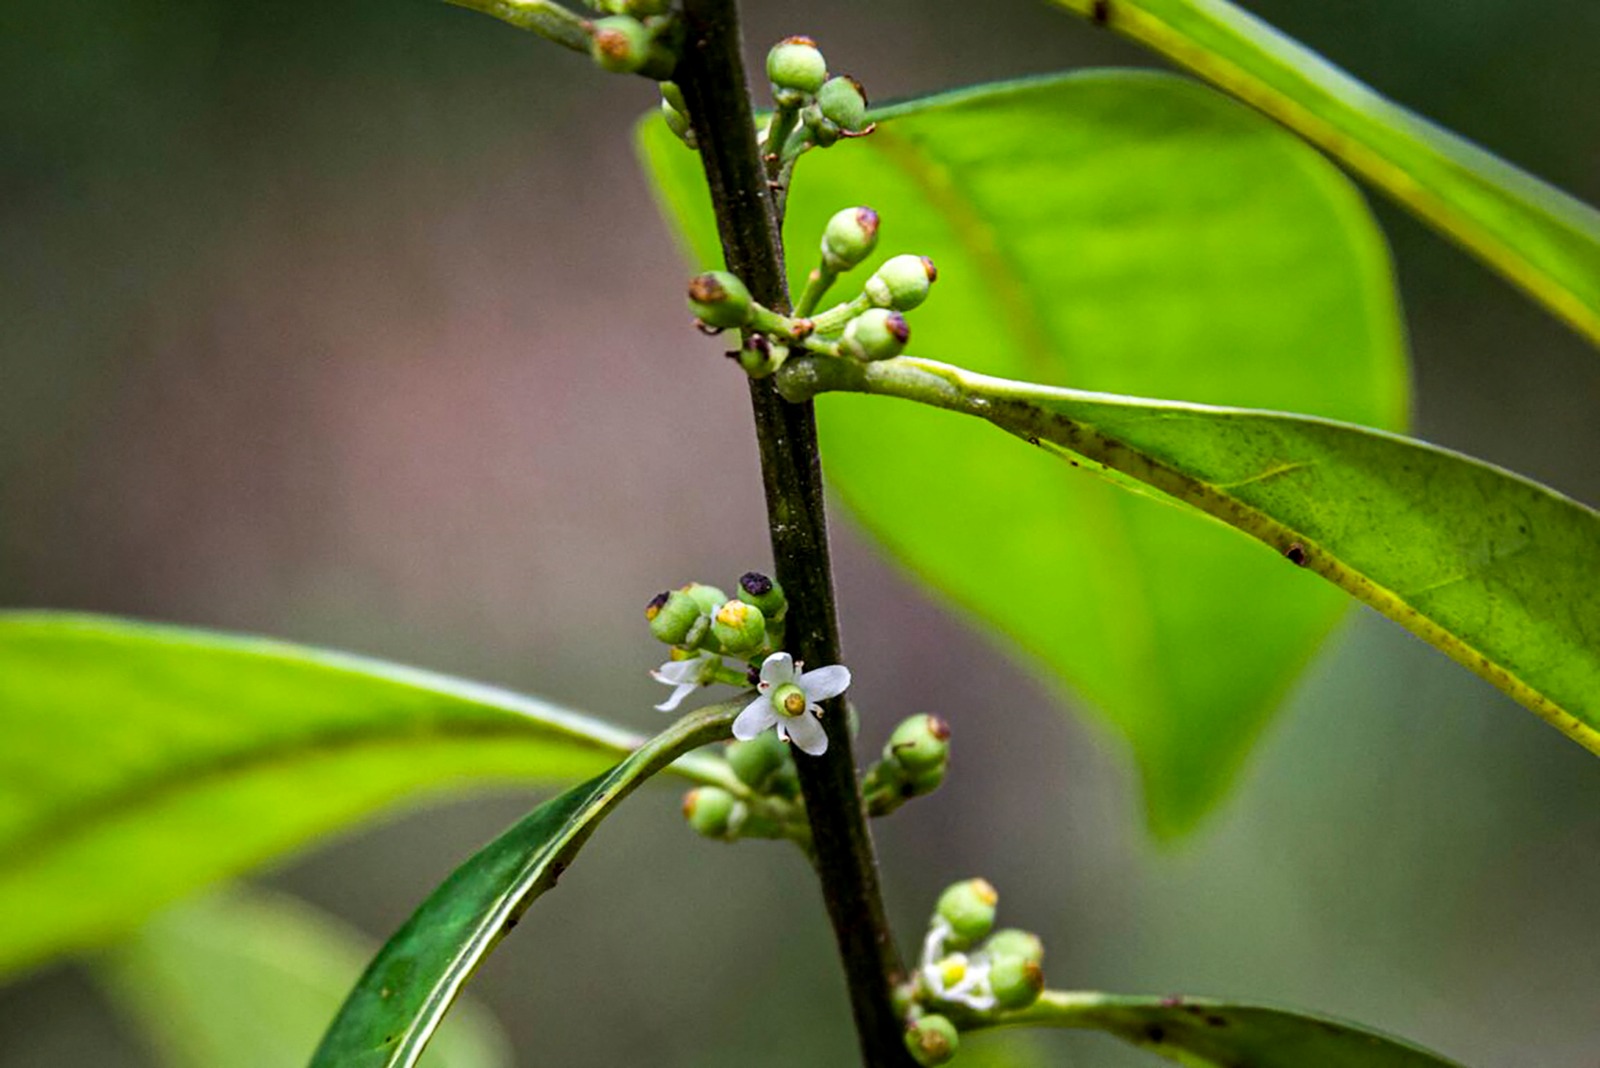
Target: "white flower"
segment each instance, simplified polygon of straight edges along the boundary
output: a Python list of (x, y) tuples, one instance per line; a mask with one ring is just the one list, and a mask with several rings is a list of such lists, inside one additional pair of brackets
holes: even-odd
[(665, 700), (653, 707), (660, 711), (670, 712), (676, 709), (686, 696), (708, 681), (707, 677), (711, 668), (720, 662), (720, 658), (708, 652), (704, 652), (693, 658), (684, 660), (670, 660), (657, 669), (650, 672), (652, 679), (674, 688), (672, 694)]
[(737, 716), (732, 729), (736, 739), (750, 740), (775, 725), (780, 739), (792, 742), (803, 751), (814, 756), (825, 753), (828, 742), (824, 727), (815, 717), (823, 712), (818, 702), (843, 694), (850, 684), (850, 671), (842, 665), (831, 665), (800, 674), (801, 666), (789, 654), (780, 652), (768, 656), (760, 668), (759, 695)]
[(989, 982), (990, 962), (986, 953), (978, 952), (969, 955), (958, 952), (945, 954), (945, 945), (952, 929), (941, 918), (932, 925), (925, 940), (919, 970), (922, 981), (935, 999), (964, 1005), (977, 1011), (986, 1011), (995, 1007), (996, 1001)]

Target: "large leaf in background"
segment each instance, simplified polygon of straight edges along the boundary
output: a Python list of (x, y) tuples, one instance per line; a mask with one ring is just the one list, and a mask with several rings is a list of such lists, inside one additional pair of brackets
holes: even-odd
[(0, 915), (26, 919), (0, 924), (0, 973), (120, 934), (149, 911), (210, 881), (273, 858), (407, 797), (470, 785), (571, 781), (605, 767), (640, 741), (628, 733), (535, 699), (427, 672), (278, 642), (82, 616), (0, 612)]
[(471, 974), (537, 898), (551, 888), (601, 821), (647, 777), (692, 749), (729, 736), (731, 724), (748, 700), (741, 698), (695, 711), (646, 743), (613, 769), (548, 801), (469, 859), (438, 887), (373, 959), (329, 1028), (311, 1063), (311, 1068), (407, 1068), (415, 1064)]
[(1094, 1029), (1104, 1031), (1191, 1068), (1461, 1068), (1456, 1062), (1401, 1040), (1336, 1019), (1259, 1005), (1189, 997), (1144, 997), (1046, 992), (1033, 1007), (1008, 1016), (1008, 1024)]
[(1459, 137), (1396, 105), (1303, 46), (1225, 0), (1049, 0), (1142, 43), (1262, 110), (1342, 161), (1433, 226), (1468, 249), (1594, 342), (1600, 342), (1600, 212)]
[[(849, 204), (870, 204), (881, 214), (880, 257), (909, 250), (933, 256), (941, 273), (931, 300), (911, 314), (914, 351), (1011, 377), (1111, 391), (1301, 411), (1392, 429), (1404, 422), (1406, 367), (1385, 246), (1357, 192), (1323, 157), (1271, 123), (1193, 82), (1159, 74), (1096, 72), (954, 93), (881, 110), (878, 133), (802, 159), (789, 202), (790, 272), (803, 276), (827, 215)], [(1024, 455), (985, 427), (922, 410), (839, 397), (818, 404), (827, 472), (856, 516), (915, 572), (1003, 633), (1108, 714), (1133, 745), (1155, 831), (1169, 835), (1190, 827), (1233, 779), (1251, 742), (1344, 605), (1338, 593), (1307, 582), (1226, 529), (1093, 480), (1067, 478), (1048, 455)], [(717, 255), (696, 160), (655, 123), (645, 124), (644, 146), (667, 201), (704, 262)]]
[[(287, 896), (236, 887), (164, 910), (96, 962), (110, 992), (149, 1039), (165, 1068), (305, 1068), (319, 1039), (375, 949), (369, 939), (301, 901)], [(481, 1006), (458, 1003), (421, 1063), (422, 1068), (508, 1068), (511, 1062), (507, 1041)]]
[(846, 389), (913, 400), (981, 417), (1036, 445), (1056, 446), (1076, 466), (1079, 458), (1153, 488), (1249, 534), (1377, 609), (1494, 684), (1586, 748), (1600, 755), (1600, 597), (1593, 592), (1600, 572), (1600, 513), (1540, 485), (1482, 461), (1395, 435), (1305, 416), (1106, 395), (1008, 381), (925, 360), (905, 357), (865, 365), (841, 359), (792, 359), (778, 374), (785, 396), (807, 398), (820, 389)]

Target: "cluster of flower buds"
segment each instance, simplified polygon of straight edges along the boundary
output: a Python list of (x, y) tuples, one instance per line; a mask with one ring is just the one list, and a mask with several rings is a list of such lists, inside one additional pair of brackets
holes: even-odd
[(879, 760), (869, 767), (863, 779), (862, 789), (869, 816), (882, 816), (893, 812), (909, 799), (930, 793), (942, 783), (948, 769), (950, 728), (944, 721), (931, 715), (923, 714), (906, 719), (892, 732)]
[[(768, 52), (766, 68), (777, 110), (765, 138), (766, 151), (790, 159), (811, 144), (826, 148), (843, 137), (864, 135), (872, 129), (867, 120), (868, 101), (862, 85), (849, 75), (830, 76), (825, 58), (812, 38), (793, 35), (779, 42)], [(796, 116), (803, 129), (795, 143), (788, 143)]]
[(717, 786), (700, 786), (688, 792), (683, 801), (683, 814), (693, 830), (706, 837), (726, 841), (752, 837), (771, 838), (787, 837), (806, 842), (810, 834), (791, 750), (772, 731), (765, 731), (750, 740), (729, 742), (724, 751), (724, 759), (744, 790), (739, 795)]
[(592, 0), (595, 6), (608, 14), (588, 24), (591, 57), (603, 69), (618, 73), (657, 72), (658, 77), (672, 69), (677, 22), (672, 16), (670, 0)]
[(1044, 987), (1042, 942), (1035, 934), (1017, 929), (993, 930), (999, 894), (987, 881), (977, 877), (947, 887), (937, 902), (914, 981), (901, 995), (907, 1017), (906, 1046), (920, 1065), (943, 1065), (954, 1057), (958, 1044), (958, 1025), (993, 1021), (996, 1014), (1027, 1008), (1038, 999)]
[(697, 582), (658, 594), (647, 604), (645, 614), (653, 636), (674, 647), (681, 660), (706, 652), (716, 657), (731, 656), (755, 662), (781, 646), (783, 620), (787, 612), (787, 603), (780, 585), (761, 573), (748, 572), (739, 578), (736, 597), (730, 599), (721, 589)]

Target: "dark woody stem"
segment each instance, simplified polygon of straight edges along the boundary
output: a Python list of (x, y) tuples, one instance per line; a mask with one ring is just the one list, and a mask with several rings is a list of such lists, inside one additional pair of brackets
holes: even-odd
[[(796, 753), (796, 763), (813, 832), (816, 868), (846, 975), (864, 1063), (871, 1068), (915, 1068), (903, 1042), (903, 1024), (892, 1005), (892, 988), (903, 976), (879, 891), (876, 862), (858, 788), (844, 701), (837, 698), (825, 704), (829, 749), (819, 758)], [(782, 313), (790, 310), (777, 217), (757, 142), (743, 67), (736, 0), (684, 0), (685, 46), (674, 79), (683, 91), (713, 200), (727, 268), (744, 281), (757, 302)], [(792, 404), (780, 398), (769, 379), (750, 381), (776, 575), (791, 605), (786, 621), (787, 650), (813, 668), (841, 662), (814, 414), (810, 403)]]

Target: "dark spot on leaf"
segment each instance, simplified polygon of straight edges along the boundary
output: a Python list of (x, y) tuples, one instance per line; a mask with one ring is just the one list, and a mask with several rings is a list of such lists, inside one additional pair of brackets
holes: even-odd
[(1223, 1027), (1228, 1026), (1228, 1022), (1223, 1016), (1212, 1014), (1205, 1017), (1206, 1024), (1211, 1027)]
[(1030, 444), (1036, 446), (1040, 445), (1040, 439), (1036, 436), (1030, 435), (1027, 439)]
[(1165, 1038), (1165, 1030), (1159, 1025), (1151, 1024), (1145, 1028), (1144, 1034), (1147, 1040), (1153, 1044), (1161, 1044)]
[(1109, 24), (1111, 17), (1111, 0), (1094, 0), (1091, 10), (1091, 18), (1095, 25), (1104, 27)]
[(1284, 552), (1285, 557), (1297, 566), (1302, 567), (1307, 566), (1308, 560), (1307, 550), (1302, 543), (1295, 541)]

